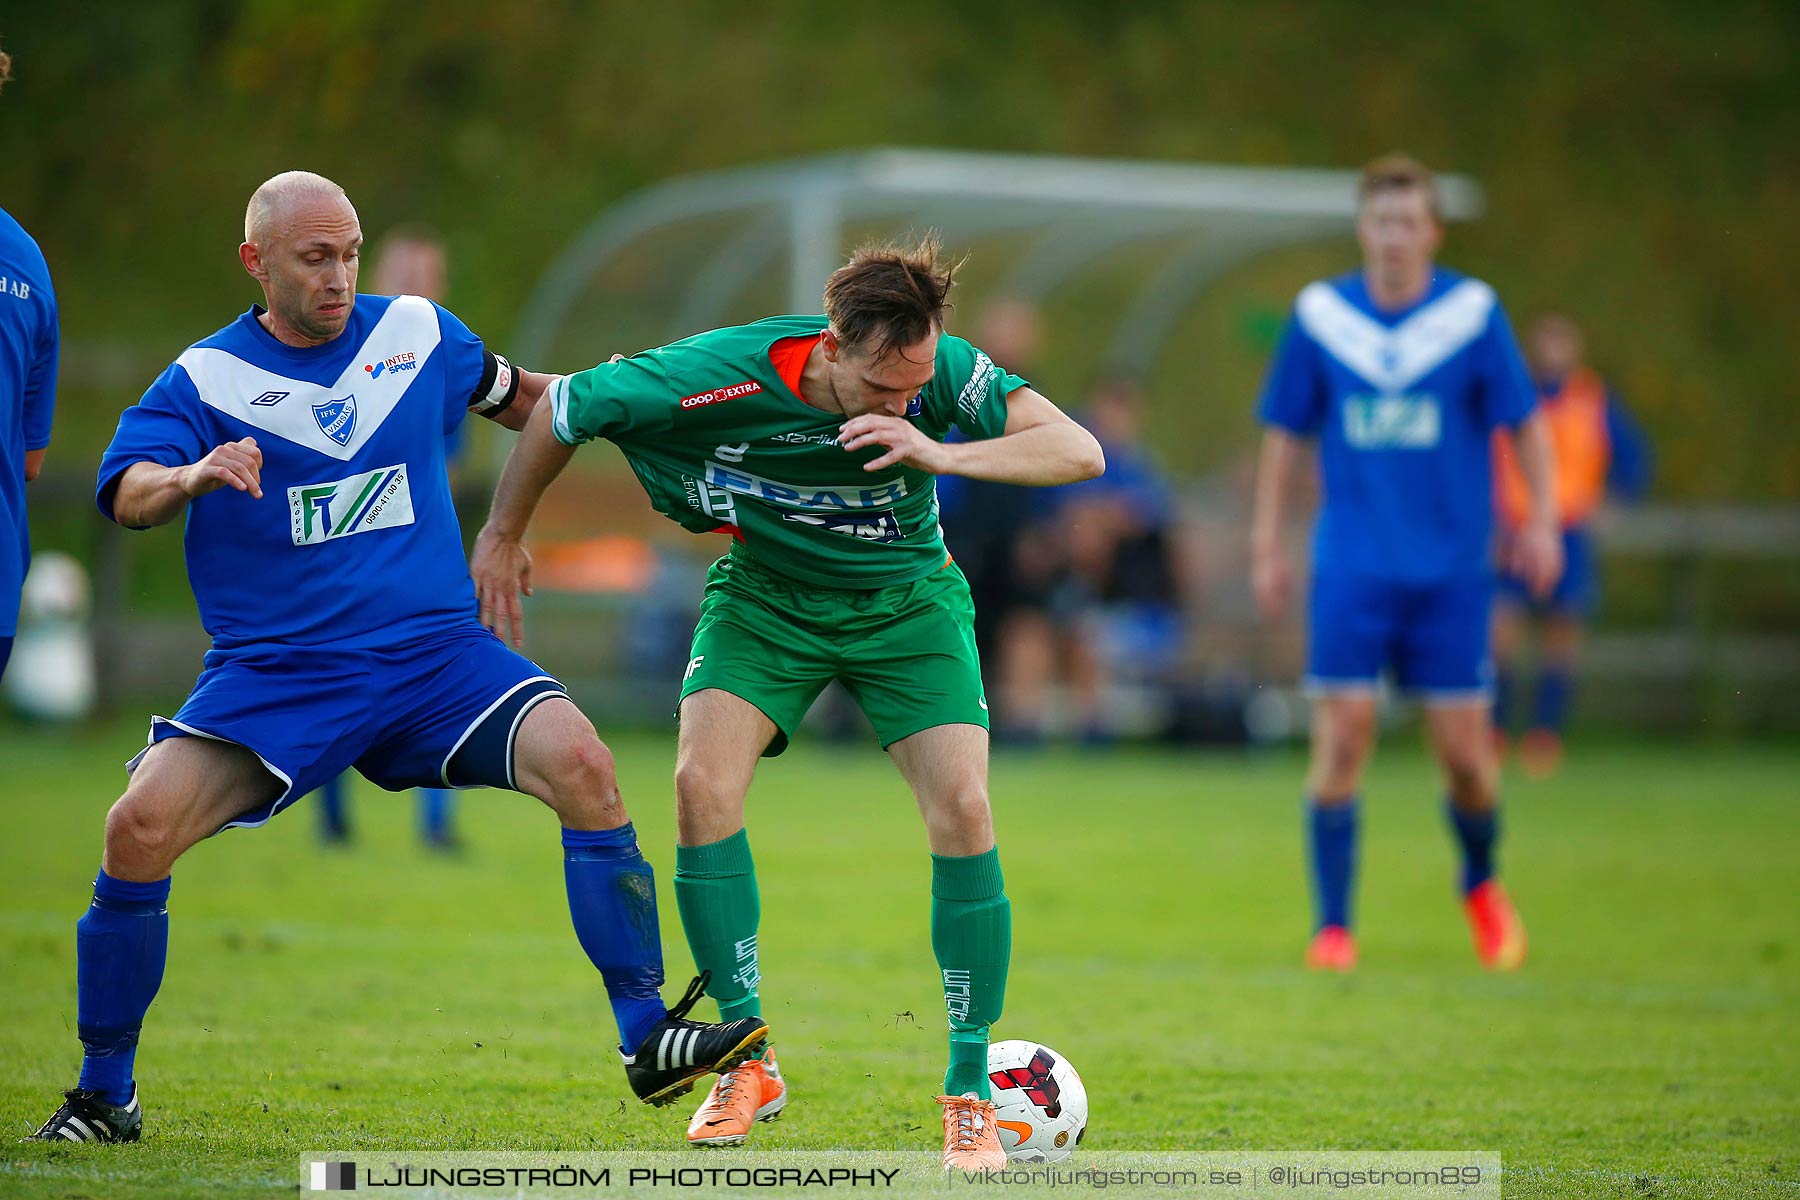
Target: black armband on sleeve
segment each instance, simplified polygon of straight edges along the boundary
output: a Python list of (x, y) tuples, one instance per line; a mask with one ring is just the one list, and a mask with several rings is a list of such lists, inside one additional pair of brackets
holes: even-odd
[(492, 417), (505, 410), (515, 400), (520, 384), (520, 372), (503, 357), (484, 349), (484, 366), (481, 380), (471, 396), (468, 405), (469, 410), (483, 416)]

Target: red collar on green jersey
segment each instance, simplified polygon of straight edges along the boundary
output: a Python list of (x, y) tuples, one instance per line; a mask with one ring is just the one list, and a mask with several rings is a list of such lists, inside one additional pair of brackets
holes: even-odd
[(801, 396), (801, 379), (813, 349), (818, 345), (823, 334), (806, 334), (782, 338), (771, 344), (768, 353), (770, 361), (782, 381), (795, 396)]

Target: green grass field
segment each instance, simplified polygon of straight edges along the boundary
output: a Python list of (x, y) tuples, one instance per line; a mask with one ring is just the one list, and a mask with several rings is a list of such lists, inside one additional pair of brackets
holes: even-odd
[[(1324, 979), (1298, 967), (1307, 920), (1300, 845), (1297, 757), (1054, 754), (997, 757), (992, 784), (1016, 928), (1005, 1035), (1041, 1039), (1071, 1056), (1092, 1095), (1090, 1149), (1498, 1149), (1508, 1196), (1800, 1196), (1800, 750), (1666, 745), (1578, 747), (1562, 777), (1542, 785), (1510, 780), (1505, 874), (1531, 928), (1533, 959), (1517, 976), (1489, 977), (1475, 965), (1450, 885), (1451, 857), (1429, 765), (1403, 736), (1380, 757), (1367, 787), (1359, 973)], [(553, 819), (533, 801), (503, 793), (467, 793), (461, 813), (471, 852), (449, 861), (416, 848), (408, 801), (358, 785), (359, 844), (324, 852), (304, 807), (258, 831), (235, 831), (197, 849), (175, 871), (170, 968), (137, 1060), (148, 1116), (144, 1143), (107, 1149), (14, 1144), (46, 1115), (76, 1072), (73, 935), (97, 862), (101, 822), (140, 734), (137, 722), (75, 735), (0, 726), (0, 1130), (0, 1196), (58, 1197), (292, 1196), (299, 1157), (323, 1149), (679, 1149), (688, 1107), (658, 1112), (627, 1102), (603, 995), (569, 928)], [(879, 752), (801, 747), (765, 767), (750, 804), (762, 888), (765, 994), (795, 1101), (754, 1143), (768, 1148), (935, 1148), (943, 1025), (927, 930), (928, 859), (911, 801)], [(614, 743), (643, 844), (659, 872), (672, 999), (690, 969), (671, 894), (670, 738), (636, 737)]]

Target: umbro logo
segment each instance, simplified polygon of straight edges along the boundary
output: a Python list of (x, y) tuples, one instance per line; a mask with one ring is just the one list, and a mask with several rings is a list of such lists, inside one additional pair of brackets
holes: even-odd
[(267, 391), (250, 401), (251, 406), (273, 406), (287, 397), (290, 393), (286, 391)]

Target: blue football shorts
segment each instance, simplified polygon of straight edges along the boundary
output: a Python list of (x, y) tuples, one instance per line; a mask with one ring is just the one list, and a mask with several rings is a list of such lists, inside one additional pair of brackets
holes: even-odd
[(1549, 596), (1542, 600), (1533, 597), (1525, 580), (1508, 572), (1501, 575), (1499, 583), (1499, 598), (1501, 603), (1525, 609), (1540, 615), (1550, 613), (1584, 618), (1592, 615), (1599, 601), (1599, 575), (1596, 551), (1591, 531), (1578, 525), (1564, 531), (1564, 571)]
[(1494, 677), (1489, 638), (1494, 579), (1481, 572), (1423, 583), (1354, 575), (1316, 574), (1312, 581), (1308, 628), (1307, 691), (1312, 694), (1373, 689), (1386, 669), (1398, 687), (1427, 703), (1451, 704), (1482, 700), (1490, 694)]
[[(567, 696), (562, 684), (473, 621), (468, 627), (382, 649), (257, 645), (208, 652), (197, 684), (174, 718), (153, 717), (149, 746), (173, 737), (193, 736), (226, 741), (249, 748), (285, 787), (273, 801), (248, 811), (223, 826), (255, 827), (350, 767), (385, 789), (486, 786), (516, 790), (512, 747), (526, 715), (543, 700)], [(128, 763), (128, 771), (140, 763), (148, 747)]]

